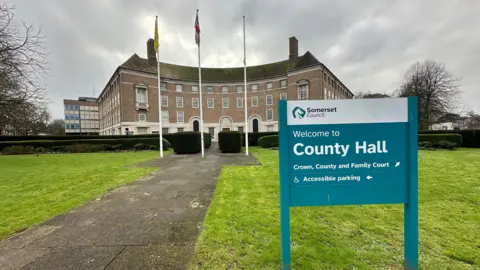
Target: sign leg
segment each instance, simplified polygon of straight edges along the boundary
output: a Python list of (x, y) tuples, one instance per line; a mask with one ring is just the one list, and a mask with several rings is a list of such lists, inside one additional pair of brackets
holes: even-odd
[(281, 248), (282, 266), (282, 270), (289, 270), (291, 269), (290, 242), (290, 211), (289, 206), (284, 203), (281, 202), (281, 210), (280, 214), (281, 222)]

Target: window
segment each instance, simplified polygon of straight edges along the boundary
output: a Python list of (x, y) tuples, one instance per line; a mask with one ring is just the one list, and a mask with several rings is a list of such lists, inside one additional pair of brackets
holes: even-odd
[(252, 98), (251, 96), (251, 107), (258, 107), (258, 98), (257, 96), (253, 96)]
[(192, 98), (192, 108), (199, 108), (199, 98)]
[(326, 73), (323, 73), (323, 77), (325, 82), (327, 81)]
[(184, 115), (183, 111), (177, 111), (177, 123), (184, 123)]
[(192, 86), (192, 92), (198, 92), (199, 90), (198, 86)]
[(161, 82), (161, 90), (163, 91), (167, 91), (167, 83), (165, 82)]
[(168, 134), (169, 132), (169, 128), (162, 128), (162, 134)]
[(176, 107), (179, 108), (183, 108), (183, 97), (176, 97)]
[(287, 100), (287, 93), (281, 93), (280, 96), (280, 100)]
[(267, 111), (266, 109), (266, 117), (267, 121), (273, 121), (273, 111), (272, 109), (268, 109)]
[(146, 122), (146, 114), (139, 114), (138, 117), (138, 121), (141, 122)]
[(273, 85), (272, 82), (268, 82), (267, 84), (266, 82), (266, 87), (267, 89), (271, 89)]
[(273, 96), (271, 95), (267, 95), (266, 98), (266, 105), (269, 106), (273, 105)]
[(177, 132), (183, 132), (184, 130), (184, 128), (177, 128)]
[(222, 98), (222, 108), (229, 108), (229, 99), (227, 98)]
[(281, 87), (283, 88), (287, 87), (287, 80), (281, 80), (280, 83)]
[(162, 111), (161, 114), (162, 120), (162, 124), (168, 124), (169, 122), (169, 112), (167, 111)]
[(207, 108), (214, 108), (214, 99), (212, 98), (207, 98)]
[(228, 93), (229, 91), (229, 87), (227, 86), (223, 86), (222, 89), (223, 94), (224, 93)]
[(308, 100), (309, 96), (308, 89), (308, 84), (305, 83), (303, 84), (298, 85), (298, 99), (301, 100)]
[(214, 91), (214, 87), (212, 86), (208, 86), (207, 89), (207, 93), (213, 93)]
[(327, 99), (327, 88), (324, 88), (324, 99)]
[(176, 87), (176, 92), (183, 92), (183, 85), (181, 85), (177, 84)]
[(258, 88), (256, 87), (258, 87), (257, 84), (252, 84), (251, 87), (251, 91), (257, 91)]
[(243, 86), (236, 86), (236, 92), (238, 93), (242, 93), (243, 91)]
[(147, 89), (145, 88), (136, 88), (136, 102), (142, 104), (146, 104), (147, 102)]
[(237, 97), (236, 102), (237, 100), (237, 108), (243, 108), (243, 98), (241, 97)]
[(239, 126), (241, 127), (238, 127), (238, 131), (241, 133), (245, 132), (244, 131), (244, 127), (243, 126)]
[(168, 107), (168, 96), (162, 96), (162, 100), (161, 101), (162, 105), (160, 106), (164, 107)]

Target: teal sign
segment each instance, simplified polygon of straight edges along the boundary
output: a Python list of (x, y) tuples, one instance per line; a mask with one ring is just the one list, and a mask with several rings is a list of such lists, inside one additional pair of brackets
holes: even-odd
[(282, 252), (282, 269), (291, 269), (290, 246), (290, 207), (303, 206), (356, 205), (365, 204), (404, 204), (404, 218), (405, 246), (404, 253), (406, 269), (418, 269), (418, 263), (418, 152), (417, 101), (416, 97), (403, 98), (338, 100), (327, 100), (279, 101), (279, 125), (281, 234)]

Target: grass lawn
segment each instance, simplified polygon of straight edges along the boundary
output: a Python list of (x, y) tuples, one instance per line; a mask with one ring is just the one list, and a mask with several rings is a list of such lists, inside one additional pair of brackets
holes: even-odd
[(104, 153), (80, 154), (60, 154), (12, 156), (0, 156), (0, 239), (20, 230), (42, 222), (95, 198), (109, 190), (131, 181), (152, 172), (155, 168), (129, 168), (125, 166), (152, 159), (158, 156), (158, 151), (143, 151), (141, 152)]
[[(205, 221), (205, 227), (198, 240), (190, 269), (280, 269), (281, 262), (280, 251), (278, 162), (278, 151), (250, 148), (264, 166), (238, 167), (224, 167), (220, 176), (216, 191)], [(477, 269), (480, 265), (480, 150), (463, 149), (455, 151), (419, 151), (419, 208), (420, 266), (424, 269)], [(369, 205), (358, 206), (304, 207), (291, 209), (292, 269), (403, 269), (403, 205)]]

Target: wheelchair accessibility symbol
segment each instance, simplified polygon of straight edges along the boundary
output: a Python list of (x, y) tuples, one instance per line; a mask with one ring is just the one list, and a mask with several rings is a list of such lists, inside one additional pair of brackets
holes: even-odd
[(299, 183), (299, 180), (296, 176), (294, 179), (294, 183)]

